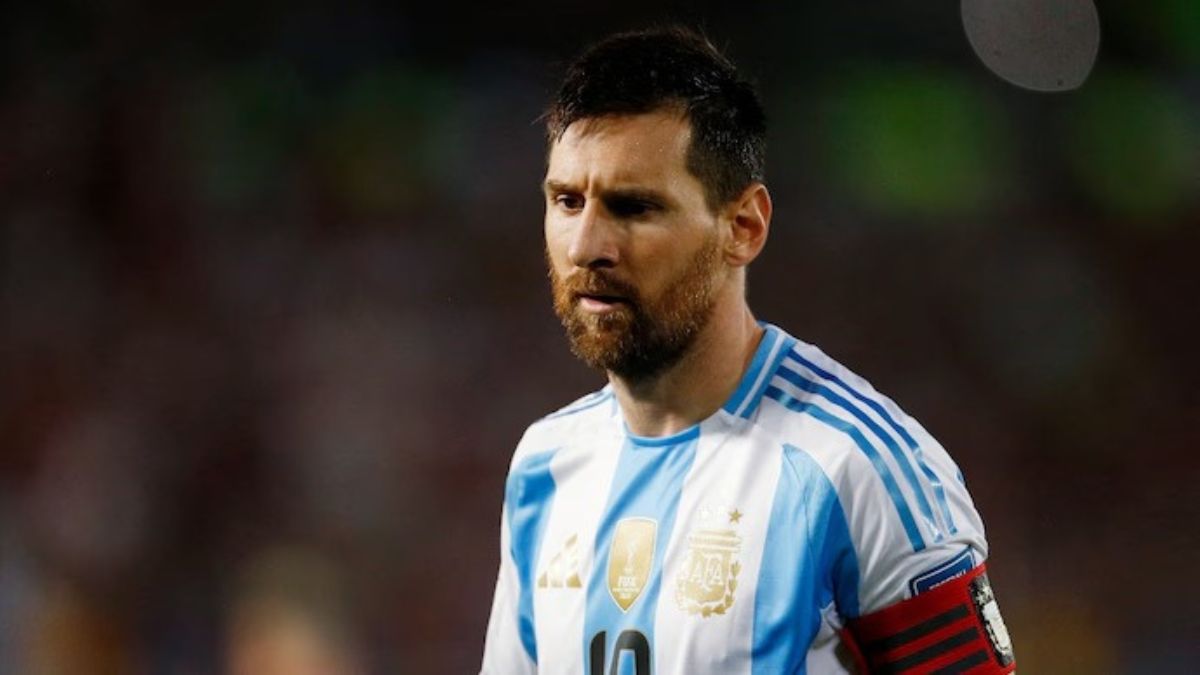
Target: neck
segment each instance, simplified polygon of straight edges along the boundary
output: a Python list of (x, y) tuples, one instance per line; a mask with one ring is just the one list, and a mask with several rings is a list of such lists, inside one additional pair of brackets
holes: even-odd
[(632, 382), (609, 372), (609, 378), (629, 429), (635, 435), (655, 437), (677, 433), (710, 416), (720, 408), (736, 388), (758, 345), (763, 333), (739, 293), (732, 307), (727, 306), (723, 312), (719, 302), (709, 322), (697, 336), (694, 343), (677, 363), (651, 379)]

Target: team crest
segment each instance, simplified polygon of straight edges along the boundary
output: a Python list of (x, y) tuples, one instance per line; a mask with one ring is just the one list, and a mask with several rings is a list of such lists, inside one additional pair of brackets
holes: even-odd
[[(740, 549), (741, 539), (731, 527), (719, 527), (698, 528), (688, 535), (688, 549), (676, 578), (675, 598), (680, 610), (705, 617), (724, 614), (733, 604), (738, 582), (737, 578), (741, 568), (737, 555)], [(734, 508), (729, 514), (729, 525), (737, 523), (742, 514)]]
[(621, 519), (616, 526), (609, 555), (607, 577), (610, 595), (623, 612), (627, 612), (640, 596), (649, 578), (654, 556), (657, 530), (657, 523), (653, 519), (637, 517)]

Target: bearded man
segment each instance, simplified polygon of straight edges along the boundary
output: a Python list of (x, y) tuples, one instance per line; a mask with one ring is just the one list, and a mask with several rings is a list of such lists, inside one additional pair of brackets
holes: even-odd
[(983, 567), (988, 552), (981, 522), (953, 460), (919, 424), (864, 381), (817, 349), (754, 317), (746, 301), (746, 269), (766, 244), (773, 207), (763, 174), (765, 121), (757, 96), (726, 58), (695, 32), (671, 29), (615, 35), (590, 48), (571, 67), (546, 116), (549, 150), (545, 183), (545, 242), (555, 306), (576, 356), (607, 374), (607, 386), (532, 424), (515, 450), (506, 486), (501, 527), (501, 564), (481, 668), (484, 673), (686, 674), (899, 672), (914, 673), (1011, 673), (1015, 668), (1011, 647)]

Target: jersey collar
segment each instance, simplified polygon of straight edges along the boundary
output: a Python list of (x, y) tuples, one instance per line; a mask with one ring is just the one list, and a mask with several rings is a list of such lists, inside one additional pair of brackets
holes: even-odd
[(769, 323), (759, 322), (765, 331), (752, 359), (737, 388), (722, 409), (734, 416), (746, 419), (750, 418), (755, 412), (772, 375), (788, 352), (795, 345), (796, 340), (779, 328)]

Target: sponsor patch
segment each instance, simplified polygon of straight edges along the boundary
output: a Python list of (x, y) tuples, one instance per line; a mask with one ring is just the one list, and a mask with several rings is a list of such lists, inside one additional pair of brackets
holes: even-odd
[(622, 518), (617, 523), (609, 555), (608, 576), (608, 583), (610, 595), (622, 612), (626, 612), (641, 595), (648, 582), (654, 558), (657, 532), (657, 520), (641, 517)]
[(909, 587), (912, 597), (938, 586), (945, 582), (963, 575), (975, 568), (975, 563), (969, 547), (963, 550), (960, 554), (915, 577), (909, 581)]
[(578, 538), (577, 534), (572, 534), (565, 542), (562, 547), (551, 559), (548, 565), (539, 576), (537, 583), (537, 588), (581, 588), (582, 586), (579, 574), (579, 562), (580, 556), (577, 543)]

